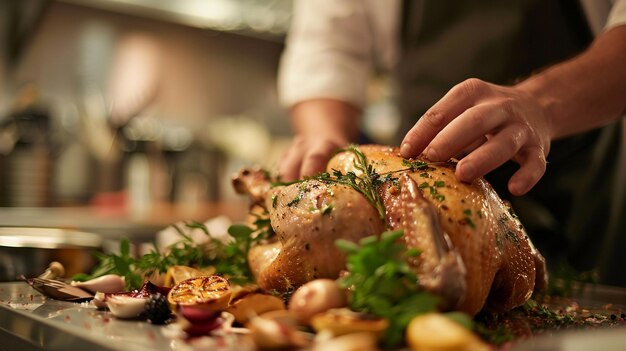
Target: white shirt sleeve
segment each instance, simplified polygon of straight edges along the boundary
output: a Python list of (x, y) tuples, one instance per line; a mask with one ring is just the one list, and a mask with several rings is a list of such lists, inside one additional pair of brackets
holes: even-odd
[[(278, 79), (278, 93), (281, 104), (287, 108), (301, 101), (318, 98), (330, 98), (348, 102), (362, 108), (366, 101), (367, 85), (375, 54), (384, 68), (391, 68), (397, 59), (398, 50), (397, 35), (399, 20), (400, 0), (295, 0), (293, 6), (293, 16), (290, 30), (279, 68)], [(617, 26), (626, 24), (626, 0), (581, 0), (587, 16), (595, 17), (595, 33), (601, 31), (604, 23), (604, 30)]]
[(316, 98), (333, 98), (361, 106), (365, 103), (367, 83), (372, 62), (372, 35), (366, 12), (365, 3), (361, 0), (295, 0), (292, 22), (285, 49), (282, 56), (279, 70), (278, 87), (280, 100), (283, 105), (290, 106), (300, 101)]
[(605, 30), (618, 26), (626, 24), (626, 0), (614, 0), (613, 6), (610, 12), (605, 28)]

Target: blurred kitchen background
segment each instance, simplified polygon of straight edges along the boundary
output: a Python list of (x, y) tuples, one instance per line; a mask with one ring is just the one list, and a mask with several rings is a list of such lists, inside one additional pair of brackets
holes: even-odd
[(125, 201), (137, 211), (151, 202), (197, 202), (232, 198), (227, 174), (240, 166), (253, 162), (270, 167), (289, 132), (285, 114), (277, 104), (275, 84), (277, 64), (290, 18), (290, 1), (216, 0), (196, 1), (134, 0), (10, 1), (1, 1), (2, 64), (0, 71), (0, 127), (1, 206), (64, 206), (99, 201), (120, 201), (115, 194), (125, 190)]
[[(274, 171), (292, 136), (286, 110), (279, 105), (276, 90), (277, 68), (291, 17), (291, 0), (0, 0), (0, 226), (31, 226), (87, 230), (114, 238), (129, 236), (149, 241), (157, 230), (179, 220), (203, 220), (224, 214), (235, 222), (246, 217), (248, 199), (234, 193), (230, 184), (231, 175), (244, 166), (261, 166)], [(366, 113), (366, 130), (374, 141), (384, 142), (394, 134), (398, 119), (390, 102), (391, 92), (385, 78), (373, 78), (371, 103)], [(385, 129), (367, 123), (367, 116), (374, 114), (389, 116)]]

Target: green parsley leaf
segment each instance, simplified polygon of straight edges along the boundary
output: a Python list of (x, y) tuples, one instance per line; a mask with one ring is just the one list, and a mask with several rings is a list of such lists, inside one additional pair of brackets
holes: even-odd
[(149, 252), (135, 259), (131, 253), (129, 239), (121, 239), (120, 244), (119, 254), (93, 253), (99, 262), (90, 274), (82, 274), (72, 277), (76, 280), (89, 280), (107, 274), (117, 274), (125, 278), (127, 290), (138, 289), (143, 285), (145, 278), (156, 272), (165, 273), (169, 267), (176, 265), (184, 265), (200, 267), (215, 266), (217, 273), (226, 275), (234, 283), (244, 284), (253, 281), (253, 276), (249, 269), (247, 258), (249, 250), (253, 245), (273, 234), (268, 218), (259, 217), (255, 220), (253, 228), (239, 224), (235, 224), (229, 227), (228, 232), (233, 239), (225, 243), (210, 236), (208, 229), (204, 224), (195, 222), (186, 223), (185, 226), (190, 229), (199, 229), (210, 238), (207, 243), (199, 244), (186, 234), (184, 230), (175, 225), (173, 226), (181, 236), (180, 240), (167, 247), (164, 251), (160, 252), (156, 246)]
[(406, 257), (414, 257), (420, 253), (415, 249), (407, 250), (406, 246), (399, 241), (403, 234), (401, 230), (382, 233), (380, 237), (372, 236), (361, 239), (358, 244), (344, 240), (337, 240), (336, 245), (343, 251), (347, 253), (347, 264), (348, 274), (337, 281), (342, 287), (352, 289), (349, 304), (353, 310), (372, 314), (389, 320), (389, 327), (385, 336), (385, 343), (389, 346), (398, 345), (403, 339), (404, 332), (410, 321), (416, 315), (434, 310), (439, 302), (439, 298), (420, 289), (418, 279), (406, 262)]

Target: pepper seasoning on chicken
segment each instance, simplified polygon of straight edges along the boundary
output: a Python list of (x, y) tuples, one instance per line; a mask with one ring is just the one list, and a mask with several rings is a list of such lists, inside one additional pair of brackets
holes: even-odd
[[(339, 238), (357, 242), (362, 237), (379, 234), (386, 229), (404, 229), (403, 239), (408, 247), (417, 249), (422, 253), (408, 262), (418, 276), (421, 287), (442, 297), (444, 308), (464, 311), (473, 315), (483, 309), (502, 311), (524, 304), (535, 289), (544, 287), (547, 279), (544, 259), (533, 246), (520, 223), (485, 180), (479, 179), (470, 184), (459, 182), (454, 175), (455, 162), (429, 163), (425, 160), (403, 160), (396, 148), (374, 145), (364, 145), (357, 148), (377, 175), (386, 175), (385, 180), (376, 190), (384, 208), (384, 219), (379, 216), (380, 212), (359, 191), (347, 186), (310, 179), (286, 186), (269, 188), (269, 179), (259, 176), (259, 172), (246, 170), (234, 179), (235, 188), (240, 192), (251, 194), (257, 199), (263, 199), (279, 241), (270, 244), (257, 246), (250, 251), (250, 264), (260, 286), (269, 290), (287, 291), (315, 278), (336, 278), (345, 265), (345, 256), (333, 244)], [(345, 175), (352, 171), (356, 176), (363, 176), (354, 152), (343, 151), (328, 162), (328, 172), (338, 171)]]

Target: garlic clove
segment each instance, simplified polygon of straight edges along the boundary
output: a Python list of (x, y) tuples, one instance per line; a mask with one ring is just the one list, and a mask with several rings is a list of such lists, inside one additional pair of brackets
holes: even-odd
[(134, 318), (140, 316), (143, 312), (148, 298), (140, 298), (125, 296), (112, 296), (107, 299), (105, 303), (111, 312), (115, 317), (122, 318)]
[(107, 307), (106, 302), (106, 294), (101, 292), (96, 292), (98, 293), (95, 293), (94, 297), (91, 302), (91, 304), (100, 309), (108, 308)]

